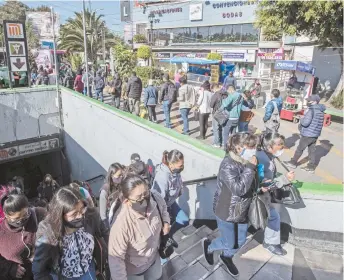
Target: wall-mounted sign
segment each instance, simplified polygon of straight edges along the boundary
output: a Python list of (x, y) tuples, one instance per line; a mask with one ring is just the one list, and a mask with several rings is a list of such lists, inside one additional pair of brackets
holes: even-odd
[(130, 19), (130, 2), (128, 1), (121, 1), (120, 3), (121, 17), (121, 21), (124, 22), (130, 21), (131, 17)]
[(159, 14), (157, 15), (163, 14), (178, 13), (180, 13), (184, 10), (181, 8), (167, 8), (169, 9), (164, 9), (152, 10), (151, 13), (154, 14)]
[(263, 60), (283, 60), (284, 58), (284, 49), (282, 48), (278, 48), (280, 49), (259, 49), (257, 55)]
[(254, 63), (255, 61), (255, 50), (244, 50), (239, 49), (235, 50), (218, 50), (216, 51), (222, 55), (222, 59), (223, 61), (236, 62), (250, 62)]
[(14, 21), (10, 21), (4, 20), (3, 23), (4, 25), (6, 49), (7, 56), (8, 68), (10, 79), (9, 78), (10, 84), (11, 89), (12, 87), (12, 72), (23, 71), (29, 71), (28, 66), (28, 59), (27, 44), (25, 26), (25, 22)]
[(249, 1), (239, 1), (223, 2), (213, 3), (212, 6), (215, 9), (224, 8), (233, 7), (237, 7), (251, 5), (255, 5), (259, 2), (257, 1), (253, 1), (247, 0)]
[(17, 158), (23, 156), (34, 154), (51, 150), (54, 150), (60, 148), (60, 143), (58, 138), (54, 138), (52, 139), (44, 140), (31, 143), (27, 144), (19, 145), (2, 149), (0, 149), (0, 162), (8, 160)]
[(222, 17), (225, 18), (231, 18), (238, 17), (242, 17), (243, 13), (242, 15), (242, 12), (233, 12), (229, 13), (230, 12), (226, 13), (222, 13)]
[(202, 20), (203, 18), (203, 4), (201, 3), (197, 3), (199, 4), (190, 4), (189, 9), (189, 19), (192, 21)]
[(275, 70), (288, 70), (286, 71), (292, 70), (296, 70), (297, 62), (298, 61), (276, 61), (274, 67)]
[(169, 53), (153, 53), (155, 59), (167, 59), (171, 58), (171, 54)]
[(173, 52), (172, 57), (180, 57), (197, 58), (206, 58), (208, 54), (209, 53), (174, 53)]
[(40, 40), (45, 39), (53, 39), (53, 31), (55, 28), (55, 36), (59, 35), (60, 24), (59, 19), (59, 15), (55, 13), (54, 14), (53, 20), (50, 12), (27, 12), (26, 15), (27, 21), (31, 23), (33, 30), (34, 33), (38, 36)]

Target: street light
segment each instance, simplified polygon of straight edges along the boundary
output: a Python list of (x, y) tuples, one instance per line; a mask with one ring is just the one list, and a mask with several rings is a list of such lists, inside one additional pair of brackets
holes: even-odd
[[(151, 12), (148, 17), (150, 24), (150, 48), (151, 56), (150, 61), (151, 61), (150, 65), (152, 69), (153, 63), (152, 47), (153, 45), (153, 26), (155, 15), (155, 14)], [(152, 76), (153, 72), (151, 68), (151, 70), (150, 77), (152, 80)]]
[(88, 64), (87, 47), (87, 41), (86, 26), (85, 9), (85, 0), (82, 1), (83, 7), (83, 26), (84, 44), (84, 57), (86, 68), (86, 78), (87, 92), (88, 96), (92, 98), (92, 93), (89, 89), (89, 79)]

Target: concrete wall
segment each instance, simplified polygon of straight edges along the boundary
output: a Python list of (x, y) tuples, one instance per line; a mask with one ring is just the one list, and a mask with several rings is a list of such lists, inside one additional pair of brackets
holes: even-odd
[[(131, 154), (136, 152), (140, 154), (142, 159), (146, 162), (150, 161), (155, 165), (161, 162), (163, 150), (179, 149), (185, 155), (185, 170), (182, 175), (184, 180), (192, 180), (204, 177), (210, 177), (217, 173), (221, 158), (205, 152), (188, 143), (187, 141), (199, 142), (157, 125), (123, 112), (118, 111), (107, 105), (100, 104), (83, 96), (64, 89), (62, 92), (62, 99), (64, 126), (64, 135), (66, 151), (69, 161), (72, 179), (77, 179), (86, 180), (97, 176), (101, 174), (105, 174), (110, 164), (115, 162), (119, 162), (123, 164), (129, 164)], [(212, 149), (210, 146), (204, 149)]]
[(20, 88), (12, 90), (0, 90), (0, 143), (4, 143), (33, 138), (59, 133), (60, 129), (60, 118), (57, 100), (57, 93), (55, 88)]
[[(175, 132), (120, 111), (71, 91), (64, 89), (62, 95), (65, 131), (65, 148), (71, 170), (71, 175), (73, 179), (85, 180), (105, 173), (109, 165), (114, 162), (129, 163), (130, 155), (135, 152), (139, 153), (144, 161), (151, 161), (155, 164), (160, 163), (163, 150), (179, 149), (185, 154), (185, 170), (182, 174), (184, 181), (194, 180), (209, 177), (216, 175), (223, 156), (222, 152), (202, 144), (198, 141), (180, 135)], [(294, 228), (326, 232), (343, 233), (343, 201), (342, 192), (331, 195), (325, 193), (319, 195), (308, 193), (301, 187), (303, 202), (293, 206), (275, 205), (281, 216), (281, 221)], [(212, 208), (213, 199), (216, 188), (216, 179), (205, 179), (197, 183), (187, 183), (183, 194), (179, 199), (179, 204), (189, 215), (191, 219), (214, 219)]]

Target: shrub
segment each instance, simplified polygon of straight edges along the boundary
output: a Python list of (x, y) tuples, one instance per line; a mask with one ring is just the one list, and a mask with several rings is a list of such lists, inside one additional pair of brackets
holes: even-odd
[(212, 60), (222, 60), (222, 55), (218, 53), (210, 53), (207, 55), (207, 59)]
[(145, 60), (149, 59), (151, 55), (151, 48), (148, 46), (142, 45), (144, 46), (140, 46), (137, 51), (137, 57)]
[(147, 38), (142, 34), (136, 34), (135, 36), (134, 34), (133, 41), (136, 43), (147, 43)]
[(151, 72), (152, 74), (152, 79), (156, 80), (156, 84), (160, 84), (160, 81), (163, 75), (163, 71), (157, 68), (151, 67), (142, 66), (138, 66), (135, 69), (136, 74), (137, 72), (137, 76), (141, 78), (142, 82), (144, 87), (146, 87), (151, 76)]
[(337, 109), (343, 109), (344, 105), (343, 94), (343, 88), (340, 93), (331, 100), (331, 105), (332, 105)]

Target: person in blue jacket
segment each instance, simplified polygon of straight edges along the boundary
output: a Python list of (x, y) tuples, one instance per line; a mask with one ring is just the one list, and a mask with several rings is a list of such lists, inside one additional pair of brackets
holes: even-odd
[(157, 88), (153, 85), (153, 80), (150, 79), (148, 82), (148, 86), (145, 88), (144, 93), (144, 106), (147, 108), (149, 116), (149, 120), (156, 123), (157, 121), (155, 108), (158, 103), (158, 92)]
[(299, 159), (302, 155), (304, 150), (308, 147), (309, 158), (309, 162), (307, 166), (300, 168), (311, 173), (314, 173), (316, 165), (316, 143), (321, 133), (323, 127), (325, 106), (319, 103), (321, 98), (317, 95), (312, 95), (306, 99), (307, 101), (308, 109), (305, 114), (303, 118), (301, 118), (299, 127), (300, 129), (301, 138), (298, 146), (293, 157), (289, 162), (284, 162), (287, 166), (294, 169), (297, 167), (297, 163)]
[[(280, 91), (277, 89), (273, 89), (271, 93), (271, 100), (267, 103), (265, 111), (265, 114), (263, 118), (267, 132), (272, 132), (274, 129), (276, 133), (278, 129), (280, 121), (279, 116), (282, 109), (283, 101), (281, 97), (280, 96)], [(275, 112), (275, 105), (277, 108), (278, 112), (278, 116), (275, 116), (277, 112)], [(274, 122), (279, 122), (275, 125)]]

